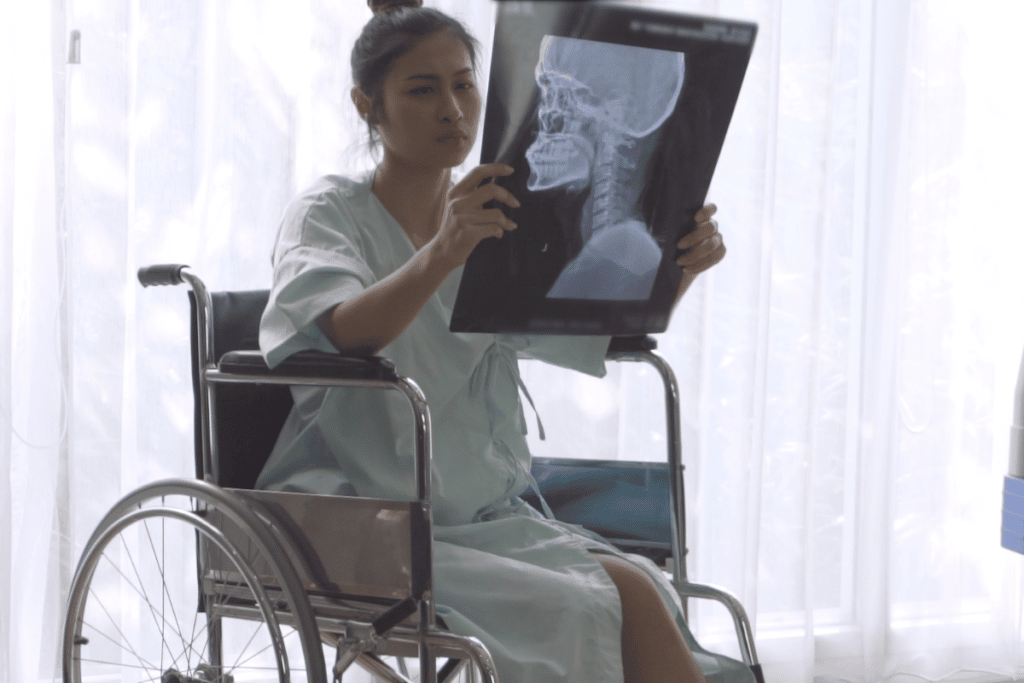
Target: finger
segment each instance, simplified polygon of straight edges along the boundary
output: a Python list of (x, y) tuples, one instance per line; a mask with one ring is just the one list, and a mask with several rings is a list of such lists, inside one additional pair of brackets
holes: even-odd
[(714, 204), (707, 204), (698, 211), (695, 217), (697, 223), (703, 223), (712, 217), (717, 211), (717, 206)]
[(723, 245), (721, 236), (716, 234), (686, 250), (677, 257), (677, 261), (682, 265), (695, 263), (709, 255)]
[(500, 226), (504, 230), (512, 230), (516, 228), (517, 224), (506, 216), (500, 209), (489, 209), (476, 212), (468, 217), (472, 224), (477, 225), (491, 224)]
[(489, 237), (494, 237), (501, 238), (506, 232), (515, 228), (515, 224), (512, 224), (513, 227), (508, 227), (503, 223), (492, 223), (483, 223), (471, 226), (472, 231), (477, 235), (476, 239), (477, 241), (485, 239)]
[(518, 225), (506, 216), (501, 209), (496, 208), (490, 209), (483, 209), (478, 206), (467, 206), (469, 198), (463, 198), (453, 202), (456, 223), (465, 228), (475, 228), (482, 225), (498, 225), (507, 230), (515, 229)]
[(695, 263), (683, 264), (679, 264), (684, 273), (692, 275), (698, 274), (708, 270), (722, 261), (727, 253), (724, 247), (711, 255), (707, 258)]
[(677, 247), (682, 250), (690, 249), (701, 242), (712, 237), (718, 233), (718, 224), (714, 219), (709, 220), (698, 224), (694, 231), (683, 237), (677, 242)]
[(464, 195), (468, 194), (479, 187), (481, 182), (487, 178), (492, 178), (498, 176), (507, 176), (513, 173), (514, 169), (506, 164), (491, 163), (487, 164), (481, 164), (468, 173), (463, 179), (452, 188), (451, 192), (457, 195)]
[(507, 189), (494, 183), (485, 184), (477, 188), (468, 196), (470, 203), (478, 206), (482, 205), (491, 200), (496, 200), (514, 208), (518, 208), (522, 205), (517, 198)]
[(511, 208), (518, 208), (521, 204), (510, 192), (496, 185), (491, 189), (485, 189), (493, 186), (486, 185), (467, 196), (456, 198), (450, 202), (450, 209), (457, 218), (492, 211), (502, 215), (502, 208), (493, 203), (492, 200), (503, 202)]
[(720, 236), (716, 237), (681, 255), (676, 260), (677, 264), (681, 266), (688, 272), (700, 272), (720, 262), (726, 254), (726, 248)]

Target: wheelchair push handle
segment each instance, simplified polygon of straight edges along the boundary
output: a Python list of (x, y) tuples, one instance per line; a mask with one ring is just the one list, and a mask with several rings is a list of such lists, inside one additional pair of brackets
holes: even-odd
[(183, 264), (157, 264), (143, 267), (138, 270), (138, 278), (141, 285), (145, 287), (153, 286), (176, 285), (183, 283), (185, 280), (182, 276), (182, 271), (190, 266)]

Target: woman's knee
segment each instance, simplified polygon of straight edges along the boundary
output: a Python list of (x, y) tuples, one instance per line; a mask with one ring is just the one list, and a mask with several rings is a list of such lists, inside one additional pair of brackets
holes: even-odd
[(653, 579), (643, 570), (627, 560), (609, 554), (595, 554), (596, 559), (601, 563), (618, 590), (624, 619), (628, 619), (635, 614), (643, 614), (650, 617), (655, 616), (671, 616)]

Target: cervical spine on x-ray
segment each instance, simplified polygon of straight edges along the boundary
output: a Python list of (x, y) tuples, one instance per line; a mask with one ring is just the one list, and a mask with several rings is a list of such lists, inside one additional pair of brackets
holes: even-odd
[[(684, 54), (673, 52), (561, 37), (544, 36), (534, 76), (542, 94), (538, 114), (540, 129), (536, 140), (526, 152), (531, 171), (527, 186), (532, 192), (563, 187), (578, 192), (590, 185), (589, 215), (583, 215), (580, 228), (584, 242), (610, 228), (621, 233), (648, 231), (636, 213), (638, 141), (654, 133), (672, 113), (681, 91), (684, 74)], [(647, 236), (645, 263), (619, 264), (638, 276), (658, 265), (649, 263), (654, 240)]]

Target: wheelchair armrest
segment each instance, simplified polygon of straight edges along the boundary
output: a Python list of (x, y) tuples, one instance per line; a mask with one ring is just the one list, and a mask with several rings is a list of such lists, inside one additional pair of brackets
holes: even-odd
[(654, 351), (657, 347), (657, 341), (654, 337), (647, 335), (635, 335), (633, 336), (618, 336), (612, 337), (607, 353), (608, 356), (620, 353), (632, 353), (648, 351)]
[(684, 582), (673, 585), (681, 599), (685, 600), (690, 597), (714, 600), (724, 605), (732, 617), (744, 663), (752, 668), (758, 667), (755, 671), (755, 676), (759, 676), (759, 664), (754, 643), (753, 632), (745, 610), (737, 598), (727, 591), (710, 585)]
[(376, 356), (368, 357), (349, 357), (313, 350), (295, 353), (273, 369), (269, 369), (261, 353), (253, 350), (240, 350), (224, 353), (218, 365), (218, 370), (225, 374), (239, 374), (271, 377), (278, 376), (359, 380), (370, 380), (392, 382), (399, 380), (395, 365), (388, 359)]

